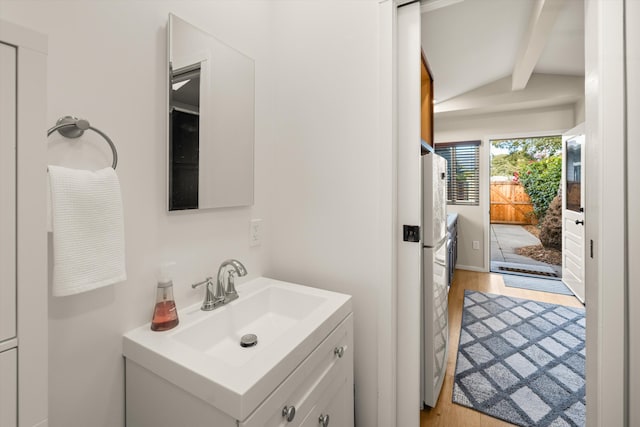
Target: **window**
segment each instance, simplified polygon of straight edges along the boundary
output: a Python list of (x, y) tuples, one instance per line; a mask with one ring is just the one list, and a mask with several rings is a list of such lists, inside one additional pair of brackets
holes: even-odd
[(475, 206), (479, 205), (479, 148), (481, 141), (467, 141), (461, 142), (439, 143), (435, 144), (435, 153), (447, 159), (447, 202), (451, 205), (470, 205)]

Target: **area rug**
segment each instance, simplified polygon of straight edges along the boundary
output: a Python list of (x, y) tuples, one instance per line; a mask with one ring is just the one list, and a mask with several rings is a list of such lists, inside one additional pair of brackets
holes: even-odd
[(465, 294), (461, 330), (453, 391), (453, 402), (520, 426), (584, 426), (586, 413), (585, 388), (585, 313), (583, 309), (467, 290)]
[(527, 277), (523, 276), (507, 274), (502, 275), (505, 285), (505, 286), (537, 291), (553, 293), (565, 295), (573, 295), (572, 291), (559, 279), (551, 279)]

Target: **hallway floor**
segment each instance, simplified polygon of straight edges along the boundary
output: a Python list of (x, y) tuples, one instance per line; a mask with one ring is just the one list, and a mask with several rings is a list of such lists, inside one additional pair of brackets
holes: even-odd
[(501, 274), (481, 273), (463, 270), (456, 270), (453, 283), (449, 293), (449, 317), (450, 333), (449, 354), (446, 375), (438, 402), (435, 407), (421, 412), (421, 427), (491, 427), (512, 426), (510, 424), (468, 408), (452, 403), (452, 393), (454, 373), (458, 348), (464, 293), (465, 289), (504, 295), (576, 307), (584, 307), (576, 297), (514, 288), (505, 286)]

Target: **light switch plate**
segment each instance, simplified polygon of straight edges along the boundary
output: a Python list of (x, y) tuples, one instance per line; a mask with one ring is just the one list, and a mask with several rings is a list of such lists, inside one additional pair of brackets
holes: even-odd
[(480, 248), (480, 242), (478, 241), (473, 241), (472, 244), (472, 248), (475, 250), (479, 250)]
[(259, 246), (261, 244), (262, 232), (262, 219), (252, 219), (250, 222), (249, 243), (251, 247)]

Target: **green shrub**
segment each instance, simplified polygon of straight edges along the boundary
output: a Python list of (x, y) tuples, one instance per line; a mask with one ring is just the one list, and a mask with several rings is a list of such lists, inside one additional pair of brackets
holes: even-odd
[(561, 156), (556, 155), (533, 162), (526, 165), (519, 175), (519, 180), (524, 187), (532, 202), (535, 214), (539, 221), (542, 221), (550, 203), (558, 193), (561, 178), (562, 168), (562, 161)]
[(513, 177), (514, 172), (521, 171), (527, 164), (533, 160), (531, 156), (524, 152), (512, 152), (514, 153), (493, 155), (491, 159), (491, 172), (490, 176), (500, 176)]

